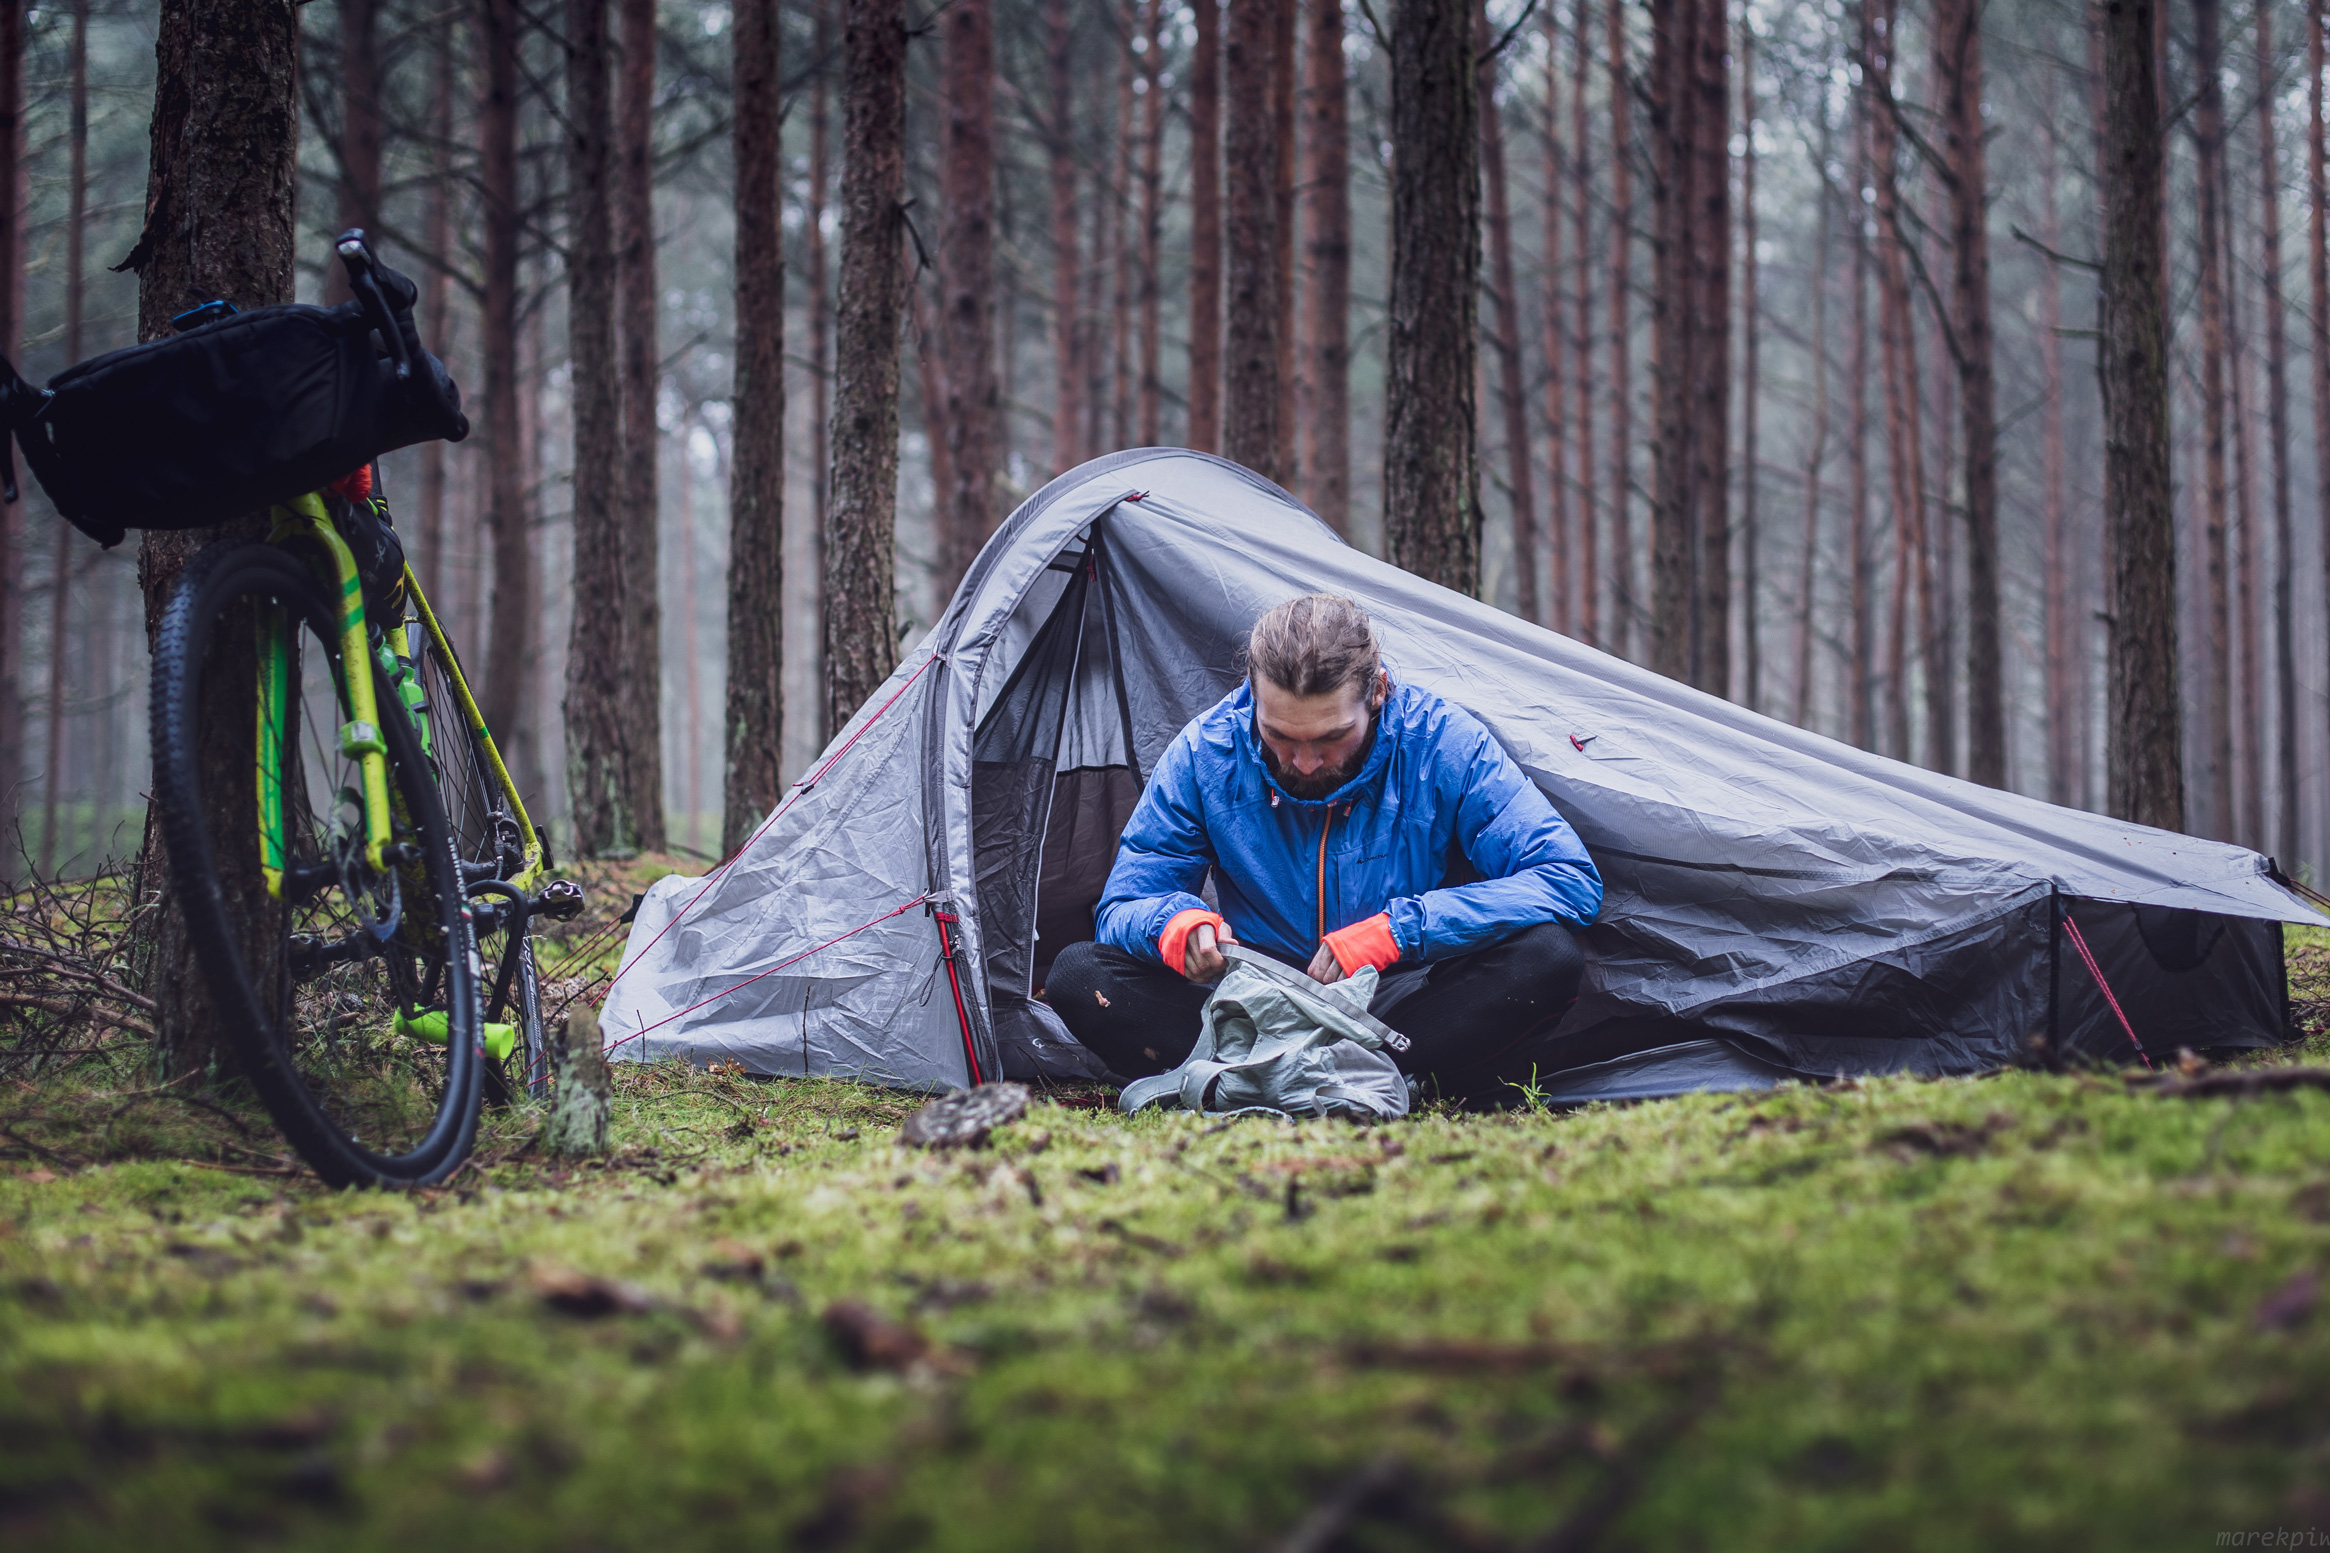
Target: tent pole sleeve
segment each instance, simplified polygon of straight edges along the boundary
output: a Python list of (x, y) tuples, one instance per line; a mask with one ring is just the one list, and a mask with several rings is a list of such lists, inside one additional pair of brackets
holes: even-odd
[(1127, 764), (1135, 779), (1137, 789), (1146, 786), (1136, 743), (1125, 678), (1125, 665), (1118, 634), (1112, 576), (1102, 564), (1107, 560), (1104, 539), (1105, 523), (1096, 525), (1090, 551), (1095, 559), (1095, 579), (1099, 585), (1111, 661), (1111, 676), (1126, 747)]

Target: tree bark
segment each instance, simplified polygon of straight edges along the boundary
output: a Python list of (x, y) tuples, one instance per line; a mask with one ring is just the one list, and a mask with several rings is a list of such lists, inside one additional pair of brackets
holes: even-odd
[(838, 732), (885, 679), (897, 660), (894, 552), (898, 430), (899, 332), (903, 302), (904, 67), (907, 38), (903, 0), (856, 0), (844, 10), (842, 233), (837, 300), (831, 522), (826, 546), (823, 609), (826, 726)]
[(1611, 206), (1608, 311), (1610, 334), (1609, 394), (1612, 416), (1609, 464), (1611, 528), (1612, 605), (1615, 617), (1612, 645), (1621, 656), (1633, 657), (1637, 649), (1640, 606), (1631, 515), (1633, 418), (1630, 333), (1633, 141), (1631, 119), (1633, 84), (1629, 74), (1625, 6), (1614, 0), (1605, 9), (1611, 134)]
[(1983, 73), (1977, 0), (1938, 0), (1934, 28), (1942, 88), (1953, 227), (1953, 327), (1958, 371), (1968, 544), (1968, 774), (1974, 781), (1998, 788), (2006, 785), (2006, 746), (1999, 577), (1999, 507), (1995, 377), (1986, 210), (1988, 191), (1982, 111)]
[[(69, 139), (65, 359), (70, 365), (83, 358), (84, 270), (87, 180), (87, 0), (72, 0), (69, 73)], [(56, 877), (65, 706), (70, 692), (69, 654), (66, 644), (74, 556), (62, 525), (52, 529), (52, 576), (49, 679), (45, 724), (41, 872), (52, 879)]]
[[(2330, 155), (2326, 155), (2325, 110), (2325, 0), (2310, 0), (2306, 8), (2308, 88), (2308, 163), (2307, 242), (2311, 308), (2309, 324), (2311, 402), (2313, 406), (2316, 456), (2316, 496), (2324, 586), (2330, 590), (2330, 460), (2320, 456), (2323, 449), (2330, 448), (2330, 239)], [(2285, 559), (2285, 569), (2295, 570)]]
[(1812, 286), (1811, 353), (1813, 378), (1812, 424), (1805, 464), (1805, 500), (1792, 646), (1793, 667), (1791, 720), (1799, 727), (1810, 727), (1812, 708), (1814, 630), (1822, 487), (1830, 424), (1830, 400), (1826, 327), (1830, 280), (1831, 237), (1835, 200), (1827, 178), (1834, 138), (1826, 100), (1819, 104), (1820, 119), (1818, 208)]
[(2228, 170), (2224, 191), (2226, 288), (2225, 309), (2227, 413), (2233, 453), (2232, 522), (2227, 535), (2233, 587), (2232, 648), (2229, 657), (2235, 699), (2233, 755), (2234, 785), (2231, 837), (2252, 850), (2264, 850), (2262, 689), (2257, 606), (2258, 530), (2255, 511), (2255, 444), (2248, 400), (2248, 360), (2241, 319), (2240, 212), (2236, 185)]
[(1296, 433), (1298, 423), (1297, 320), (1295, 286), (1297, 141), (1298, 137), (1297, 66), (1298, 21), (1302, 0), (1271, 0), (1271, 101), (1274, 225), (1274, 312), (1278, 321), (1276, 375), (1281, 400), (1277, 420), (1277, 462), (1282, 483), (1299, 494), (1305, 494), (1306, 476), (1298, 467)]
[(1656, 193), (1653, 363), (1656, 418), (1653, 568), (1653, 668), (1717, 695), (1729, 694), (1727, 477), (1729, 341), (1728, 36), (1721, 0), (1652, 0), (1654, 47), (1652, 97)]
[[(1863, 97), (1868, 126), (1876, 224), (1875, 250), (1879, 307), (1879, 335), (1886, 391), (1887, 458), (1894, 533), (1894, 582), (1887, 636), (1887, 732), (1891, 755), (1904, 761), (1916, 758), (1911, 731), (1910, 620), (1913, 607), (1919, 609), (1917, 644), (1934, 641), (1923, 437), (1924, 422), (1916, 334), (1899, 209), (1897, 126), (1892, 91), (1892, 7), (1881, 0), (1873, 0), (1863, 8)], [(1928, 761), (1937, 760), (1940, 750), (1929, 738)]]
[(1141, 0), (1146, 48), (1140, 60), (1145, 90), (1142, 99), (1138, 269), (1139, 359), (1136, 441), (1142, 446), (1158, 446), (1161, 436), (1161, 297), (1159, 267), (1163, 200), (1163, 165), (1164, 106), (1161, 79), (1163, 60), (1163, 0)]
[[(338, 189), (338, 224), (342, 230), (352, 227), (377, 228), (380, 222), (382, 138), (381, 73), (377, 42), (379, 0), (339, 0), (340, 58), (339, 89), (343, 115), (340, 151), (341, 176)], [(327, 297), (335, 301), (347, 299), (345, 275), (338, 265), (327, 266)]]
[(2108, 543), (2110, 656), (2107, 772), (2109, 809), (2115, 816), (2179, 832), (2185, 820), (2176, 673), (2175, 555), (2169, 502), (2167, 364), (2163, 220), (2165, 162), (2159, 86), (2153, 56), (2156, 0), (2120, 0), (2099, 14), (2105, 33), (2105, 118), (2101, 179), (2105, 204), (2100, 372), (2105, 415), (2105, 502)]
[[(430, 113), (430, 174), (423, 225), (427, 257), (421, 271), (421, 324), (431, 352), (445, 361), (449, 342), (449, 268), (452, 258), (454, 40), (457, 12), (449, 12), (437, 22), (432, 45), (432, 93)], [(422, 588), (442, 616), (448, 574), (445, 562), (447, 443), (434, 439), (420, 445), (417, 502), (417, 557)]]
[(518, 758), (530, 751), (536, 732), (533, 718), (520, 718), (528, 698), (533, 561), (526, 520), (525, 476), (518, 397), (518, 279), (517, 90), (520, 13), (514, 0), (478, 0), (480, 40), (485, 69), (480, 115), (480, 190), (485, 241), (485, 276), (482, 326), (484, 457), (488, 472), (487, 524), (492, 537), (493, 573), (489, 646), (484, 670), (483, 713), (507, 757)]
[[(1549, 568), (1549, 610), (1540, 618), (1565, 635), (1574, 629), (1572, 610), (1575, 553), (1569, 512), (1571, 440), (1566, 391), (1571, 347), (1563, 339), (1564, 308), (1560, 258), (1564, 169), (1558, 141), (1558, 26), (1550, 7), (1542, 20), (1546, 54), (1543, 82), (1545, 99), (1539, 126), (1542, 164), (1541, 253), (1542, 272), (1541, 341), (1545, 373), (1544, 403), (1547, 440)], [(1493, 105), (1484, 99), (1482, 111), (1485, 126)]]
[[(1111, 264), (1108, 277), (1114, 292), (1108, 315), (1112, 339), (1111, 353), (1113, 422), (1111, 442), (1118, 449), (1132, 445), (1134, 421), (1134, 377), (1130, 325), (1135, 290), (1133, 271), (1135, 247), (1128, 239), (1127, 224), (1132, 214), (1131, 191), (1135, 176), (1133, 121), (1134, 65), (1129, 28), (1121, 35), (1117, 58), (1117, 106), (1114, 143), (1115, 166), (1110, 199), (1104, 205), (1104, 218), (1109, 223)], [(1135, 0), (1124, 0), (1128, 11)]]
[(944, 499), (940, 594), (948, 599), (995, 522), (999, 406), (993, 319), (995, 157), (993, 135), (994, 38), (992, 0), (959, 0), (941, 14), (945, 108), (941, 171), (942, 222), (938, 268), (944, 299), (940, 330), (947, 395), (945, 414), (952, 480)]
[(2230, 492), (2227, 465), (2226, 379), (2226, 289), (2223, 267), (2224, 122), (2218, 0), (2194, 0), (2195, 71), (2198, 78), (2194, 108), (2197, 257), (2202, 337), (2203, 488), (2201, 565), (2204, 573), (2203, 709), (2206, 729), (2203, 815), (2196, 817), (2207, 834), (2229, 841), (2233, 835), (2232, 709), (2235, 692), (2230, 646), (2227, 521)]
[(1481, 516), (1476, 459), (1477, 304), (1480, 224), (1479, 129), (1469, 7), (1463, 0), (1397, 0), (1390, 39), (1392, 183), (1383, 496), (1386, 554), (1393, 563), (1460, 593), (1478, 594)]
[[(21, 358), (23, 327), (22, 290), (22, 190), (24, 9), (11, 5), (0, 8), (0, 357)], [(0, 505), (0, 836), (16, 838), (24, 753), (22, 683), (23, 502)], [(14, 884), (17, 846), (0, 844), (0, 887)]]
[[(1590, 0), (1574, 0), (1571, 94), (1572, 140), (1568, 157), (1573, 216), (1574, 317), (1569, 358), (1574, 380), (1574, 429), (1577, 535), (1575, 634), (1588, 645), (1603, 646), (1600, 597), (1602, 587), (1598, 489), (1594, 474), (1593, 356), (1591, 326), (1592, 267), (1589, 262), (1593, 197), (1590, 175), (1588, 93), (1590, 70)], [(1549, 283), (1547, 307), (1558, 312), (1560, 304)], [(1549, 64), (1553, 36), (1548, 32)]]
[(1743, 152), (1740, 161), (1742, 238), (1740, 247), (1743, 368), (1741, 376), (1742, 414), (1741, 518), (1743, 615), (1741, 636), (1743, 651), (1741, 700), (1751, 711), (1761, 708), (1761, 659), (1759, 639), (1758, 423), (1759, 379), (1758, 362), (1759, 330), (1754, 126), (1756, 109), (1753, 73), (1754, 32), (1744, 9), (1740, 19), (1738, 60), (1741, 82)]
[(1280, 241), (1277, 214), (1273, 44), (1279, 0), (1231, 0), (1225, 82), (1230, 101), (1225, 153), (1227, 212), (1227, 316), (1223, 394), (1223, 452), (1231, 459), (1282, 485), (1289, 476), (1280, 459), (1283, 386), (1279, 379), (1279, 335), (1291, 323), (1279, 312), (1277, 270)]
[(1048, 153), (1053, 293), (1053, 353), (1055, 372), (1055, 407), (1053, 417), (1053, 464), (1055, 473), (1067, 471), (1083, 461), (1077, 407), (1080, 400), (1080, 347), (1077, 179), (1074, 100), (1073, 28), (1068, 0), (1046, 0), (1047, 64), (1051, 116)]
[(1350, 449), (1349, 329), (1351, 249), (1348, 95), (1341, 0), (1312, 0), (1308, 80), (1308, 117), (1304, 139), (1308, 198), (1303, 235), (1309, 261), (1304, 288), (1310, 415), (1305, 462), (1311, 507), (1339, 534), (1349, 537)]
[(738, 0), (734, 36), (735, 304), (737, 347), (733, 390), (723, 787), (722, 853), (733, 854), (779, 801), (783, 722), (783, 568), (785, 275), (783, 253), (779, 0)]
[(1222, 153), (1220, 120), (1221, 58), (1221, 16), (1217, 0), (1194, 0), (1195, 31), (1190, 90), (1191, 225), (1187, 446), (1208, 453), (1221, 448), (1223, 230), (1221, 202)]
[[(566, 17), (569, 338), (573, 419), (573, 588), (576, 599), (621, 599), (624, 595), (621, 410), (615, 339), (615, 259), (610, 187), (610, 52), (606, 0), (567, 0)], [(604, 623), (592, 610), (576, 609), (570, 630), (564, 703), (567, 779), (575, 853), (582, 858), (638, 849), (639, 830), (625, 781), (625, 737), (619, 657), (603, 650)]]
[(1871, 185), (1869, 114), (1855, 113), (1855, 160), (1853, 232), (1851, 358), (1848, 374), (1852, 397), (1848, 460), (1850, 509), (1848, 523), (1849, 615), (1846, 699), (1850, 742), (1866, 751), (1876, 749), (1871, 619), (1871, 495), (1868, 463), (1870, 351), (1868, 300), (1872, 256), (1864, 218), (1858, 204), (1860, 192)]
[(663, 851), (666, 845), (662, 772), (659, 531), (660, 485), (658, 274), (653, 207), (652, 136), (657, 57), (656, 0), (619, 0), (622, 53), (617, 87), (614, 225), (617, 247), (616, 279), (623, 423), (623, 569), (619, 667), (624, 735), (624, 779), (630, 815), (642, 851)]
[(1520, 327), (1501, 116), (1495, 100), (1496, 62), (1487, 52), (1492, 41), (1485, 0), (1475, 10), (1482, 171), (1491, 266), (1490, 288), (1495, 310), (1494, 348), (1498, 359), (1500, 400), (1506, 449), (1511, 520), (1512, 561), (1516, 579), (1516, 612), (1522, 619), (1541, 624), (1537, 571), (1537, 526), (1531, 441), (1529, 436), (1520, 342)]
[[(811, 139), (808, 210), (804, 233), (811, 401), (810, 414), (811, 459), (808, 474), (811, 495), (812, 565), (808, 583), (810, 613), (822, 619), (821, 595), (825, 570), (825, 546), (830, 520), (830, 349), (832, 326), (828, 284), (827, 249), (823, 226), (828, 200), (829, 157), (829, 83), (834, 45), (831, 0), (815, 0), (813, 71), (810, 86)], [(825, 722), (824, 696), (814, 697), (820, 745), (834, 732)], [(808, 677), (812, 683), (822, 683), (821, 645), (812, 653)]]
[[(2061, 806), (2074, 803), (2077, 729), (2084, 712), (2072, 696), (2076, 639), (2071, 600), (2076, 586), (2071, 575), (2074, 553), (2068, 528), (2061, 338), (2061, 277), (2052, 261), (2043, 267), (2040, 278), (2040, 339), (2043, 391), (2041, 408), (2044, 653), (2048, 800)], [(2044, 139), (2041, 170), (2042, 238), (2051, 251), (2060, 251), (2056, 141), (2051, 123)]]
[[(227, 8), (188, 0), (163, 0), (159, 13), (146, 226), (125, 267), (139, 275), (139, 339), (168, 334), (172, 317), (192, 305), (220, 297), (243, 309), (291, 301), (294, 291), (298, 20), (291, 0), (257, 0)], [(229, 670), (207, 677), (198, 726), (200, 767), (229, 915), (243, 933), (246, 961), (261, 978), (273, 977), (282, 939), (259, 872), (252, 748), (256, 675)], [(157, 825), (150, 818), (137, 875), (139, 905), (154, 907), (145, 929), (144, 988), (156, 1000), (157, 1063), (167, 1080), (205, 1072), (225, 1049), (225, 1032), (187, 940)], [(263, 535), (265, 515), (256, 513), (218, 527), (143, 534), (138, 557), (149, 651), (163, 610), (185, 563), (208, 542)]]
[(2259, 222), (2263, 303), (2274, 566), (2273, 593), (2276, 776), (2276, 814), (2268, 842), (2282, 858), (2295, 860), (2299, 849), (2298, 789), (2300, 780), (2292, 582), (2294, 565), (2289, 439), (2286, 320), (2283, 295), (2279, 167), (2274, 110), (2275, 54), (2269, 5), (2257, 9), (2254, 53), (2261, 168)]

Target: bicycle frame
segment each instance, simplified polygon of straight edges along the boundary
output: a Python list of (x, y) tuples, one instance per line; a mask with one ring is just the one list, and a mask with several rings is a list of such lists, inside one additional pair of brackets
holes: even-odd
[[(311, 493), (277, 509), (269, 543), (300, 550), (340, 601), (340, 651), (335, 674), (346, 720), (338, 731), (342, 750), (357, 759), (361, 773), (366, 863), (384, 873), (390, 865), (383, 852), (394, 837), (386, 749), (380, 730), (378, 691), (383, 677), (393, 684), (399, 671), (392, 644), (370, 642), (362, 585), (354, 555), (332, 522), (318, 493)], [(270, 735), (283, 726), (291, 696), (291, 647), (294, 635), (279, 613), (260, 623), (258, 661), (257, 773), (262, 871), (270, 896), (280, 899), (285, 852), (284, 765)], [(519, 829), (523, 857), (518, 872), (504, 882), (520, 892), (529, 890), (542, 869), (544, 848), (440, 624), (409, 567), (404, 576), (405, 589), (444, 667), (467, 731), (484, 752), (495, 783)], [(425, 712), (415, 709), (425, 742), (430, 737)]]

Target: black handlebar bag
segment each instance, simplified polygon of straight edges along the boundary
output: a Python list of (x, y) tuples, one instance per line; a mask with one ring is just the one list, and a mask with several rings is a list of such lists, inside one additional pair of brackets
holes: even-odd
[(360, 304), (336, 306), (282, 305), (240, 313), (167, 338), (93, 357), (57, 375), (44, 390), (32, 387), (0, 360), (0, 424), (13, 433), (35, 475), (66, 520), (107, 547), (133, 528), (172, 530), (208, 525), (294, 498), (350, 473), (383, 453), (431, 439), (462, 440), (468, 430), (456, 387), (435, 357), (416, 351), (411, 377), (401, 383), (378, 349)]

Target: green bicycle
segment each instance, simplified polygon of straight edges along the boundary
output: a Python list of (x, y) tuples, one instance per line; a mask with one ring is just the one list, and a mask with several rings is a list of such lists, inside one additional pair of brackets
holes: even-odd
[[(483, 1103), (547, 1085), (547, 1056), (532, 924), (581, 910), (580, 888), (548, 878), (548, 854), (478, 708), (446, 632), (402, 556), (368, 472), (276, 506), (267, 539), (209, 545), (190, 561), (159, 624), (151, 697), (156, 803), (185, 929), (252, 1084), (297, 1152), (332, 1185), (423, 1186), (445, 1179), (470, 1155)], [(337, 243), (353, 290), (403, 377), (417, 348), (411, 282), (378, 264), (358, 230)], [(204, 770), (195, 733), (232, 709), (251, 719), (250, 771)]]

